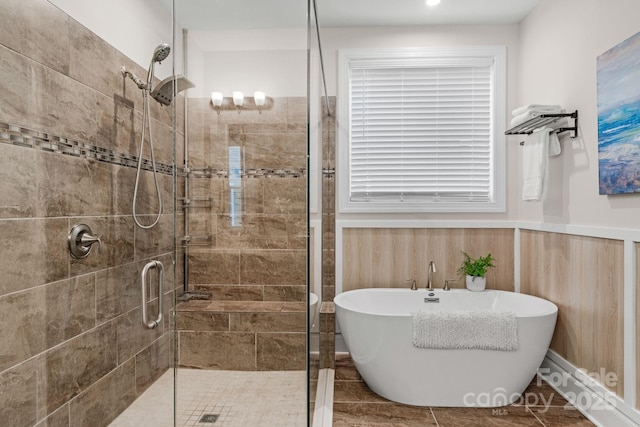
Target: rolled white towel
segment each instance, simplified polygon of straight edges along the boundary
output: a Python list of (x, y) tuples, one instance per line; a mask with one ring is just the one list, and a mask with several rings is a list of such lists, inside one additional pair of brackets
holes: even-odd
[(512, 118), (511, 123), (511, 127), (515, 127), (531, 119), (539, 116), (545, 114), (551, 114), (562, 113), (562, 109), (549, 109), (547, 110), (529, 110), (516, 116)]
[(535, 111), (551, 113), (556, 112), (562, 110), (562, 107), (559, 105), (532, 104), (530, 104), (514, 109), (511, 115), (516, 116), (520, 115), (529, 111)]
[(519, 125), (533, 118), (538, 117), (538, 116), (543, 113), (537, 112), (532, 112), (528, 111), (524, 113), (523, 113), (512, 118), (510, 123), (511, 127), (514, 127)]

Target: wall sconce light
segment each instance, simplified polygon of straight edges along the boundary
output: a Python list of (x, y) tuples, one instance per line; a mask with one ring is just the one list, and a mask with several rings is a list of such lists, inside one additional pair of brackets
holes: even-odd
[(258, 108), (259, 112), (259, 114), (261, 114), (263, 107), (265, 103), (266, 95), (265, 97), (265, 92), (261, 91), (255, 91), (254, 94), (254, 100), (255, 104)]
[[(222, 92), (213, 91), (215, 92), (211, 92), (211, 101), (218, 115), (219, 115), (223, 105), (224, 101), (224, 96)], [(254, 102), (260, 114), (261, 114), (266, 101), (266, 95), (264, 91), (255, 91), (253, 96)], [(239, 115), (243, 107), (244, 101), (244, 96), (243, 92), (239, 91), (233, 91), (232, 95), (233, 104), (236, 108)]]
[(220, 108), (223, 102), (223, 94), (220, 92), (212, 92), (211, 95), (212, 102), (216, 110), (218, 115), (220, 114)]
[(240, 110), (243, 104), (244, 98), (244, 94), (240, 91), (233, 91), (232, 95), (234, 104), (238, 110), (238, 114), (240, 114)]

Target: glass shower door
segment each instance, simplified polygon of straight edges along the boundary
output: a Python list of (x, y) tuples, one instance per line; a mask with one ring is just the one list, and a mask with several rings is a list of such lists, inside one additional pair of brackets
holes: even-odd
[(199, 425), (214, 421), (223, 425), (307, 426), (307, 340), (308, 190), (307, 151), (308, 137), (307, 60), (307, 3), (303, 1), (268, 2), (256, 1), (221, 3), (175, 1), (175, 33), (181, 40), (179, 57), (184, 62), (184, 75), (196, 85), (188, 91), (184, 113), (184, 132), (175, 134), (182, 175), (178, 177), (178, 242), (182, 242), (177, 259), (184, 259), (184, 287), (176, 305), (176, 425)]

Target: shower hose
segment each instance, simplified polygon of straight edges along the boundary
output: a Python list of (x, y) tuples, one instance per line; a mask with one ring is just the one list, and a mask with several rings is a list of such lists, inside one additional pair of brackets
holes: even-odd
[[(160, 188), (158, 180), (154, 151), (151, 127), (151, 121), (149, 109), (149, 102), (148, 98), (149, 92), (149, 88), (143, 88), (143, 109), (142, 132), (140, 148), (140, 152), (138, 158), (137, 171), (136, 175), (132, 206), (133, 218), (136, 225), (141, 228), (146, 229), (152, 228), (157, 225), (162, 214), (162, 200)], [(143, 158), (143, 151), (145, 140), (145, 130), (147, 127), (149, 134), (148, 140), (153, 174), (158, 203), (158, 211), (155, 220), (149, 225), (143, 225), (139, 220), (136, 210), (136, 206), (139, 184)]]

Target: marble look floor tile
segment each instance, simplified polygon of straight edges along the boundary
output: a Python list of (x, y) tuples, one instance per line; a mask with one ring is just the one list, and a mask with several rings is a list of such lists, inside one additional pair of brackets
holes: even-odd
[(488, 408), (448, 408), (436, 407), (432, 408), (435, 419), (440, 427), (503, 427), (525, 426), (528, 427), (542, 427), (543, 425), (535, 416), (524, 407), (518, 407)]
[[(529, 426), (534, 427), (574, 426), (579, 427), (594, 426), (591, 422), (575, 409), (557, 392), (546, 382), (534, 378), (523, 394), (522, 399), (510, 406), (498, 408), (450, 408), (440, 407), (424, 408), (398, 404), (389, 401), (373, 393), (361, 379), (349, 354), (335, 353), (334, 412), (334, 426), (392, 426), (437, 425), (441, 427)], [(425, 420), (422, 413), (428, 409), (434, 417), (434, 425)]]
[(565, 407), (557, 407), (553, 406), (548, 408), (529, 408), (532, 413), (546, 426), (553, 427), (592, 427), (594, 424), (589, 421), (585, 416), (576, 409), (571, 406)]
[(556, 391), (547, 383), (543, 380), (539, 380), (537, 376), (532, 381), (530, 385), (526, 388), (522, 398), (518, 403), (530, 406), (565, 406), (568, 402)]
[(363, 381), (336, 381), (334, 384), (334, 402), (346, 403), (363, 402), (389, 402), (388, 400), (383, 398), (371, 391)]
[(342, 358), (336, 357), (335, 362), (335, 381), (346, 380), (360, 380), (362, 379), (355, 366), (350, 358)]
[(435, 426), (437, 425), (430, 409), (431, 408), (417, 407), (385, 402), (386, 403), (335, 403), (333, 407), (333, 427), (359, 426), (392, 427), (412, 427)]

